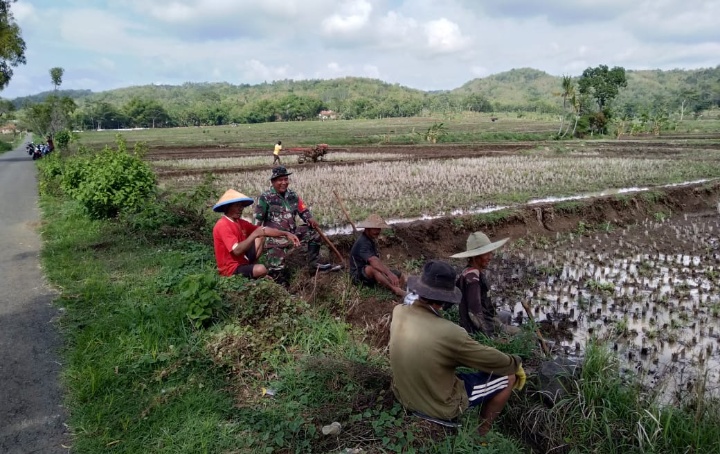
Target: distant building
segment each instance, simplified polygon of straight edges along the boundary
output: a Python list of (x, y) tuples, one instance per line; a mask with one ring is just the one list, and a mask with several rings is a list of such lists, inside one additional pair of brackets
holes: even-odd
[(13, 134), (17, 132), (18, 130), (16, 125), (12, 123), (7, 124), (0, 127), (0, 133), (5, 134)]
[(329, 119), (333, 120), (337, 119), (337, 113), (331, 110), (323, 110), (318, 114), (318, 118), (319, 118), (324, 121)]

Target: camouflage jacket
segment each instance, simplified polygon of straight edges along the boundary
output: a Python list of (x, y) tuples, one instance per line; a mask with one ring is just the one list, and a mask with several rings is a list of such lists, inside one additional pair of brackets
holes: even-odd
[(303, 221), (307, 223), (312, 216), (309, 210), (301, 198), (291, 189), (287, 189), (284, 195), (279, 194), (273, 187), (261, 194), (255, 207), (254, 212), (254, 217), (257, 223), (264, 226), (276, 228), (284, 231), (295, 232), (296, 228), (295, 216), (299, 215)]

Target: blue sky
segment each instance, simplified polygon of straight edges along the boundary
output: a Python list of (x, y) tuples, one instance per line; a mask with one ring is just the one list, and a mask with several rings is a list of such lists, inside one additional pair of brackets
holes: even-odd
[(49, 68), (59, 66), (65, 69), (62, 88), (100, 91), (133, 85), (223, 81), (235, 84), (291, 79), (311, 79), (350, 76), (370, 77), (423, 90), (453, 89), (474, 78), (522, 67), (532, 67), (556, 75), (577, 75), (590, 66), (604, 64), (632, 69), (661, 69), (714, 67), (720, 64), (720, 0), (282, 0), (20, 0), (11, 7), (27, 45), (27, 65), (16, 68), (14, 78), (0, 96), (10, 98), (51, 90)]

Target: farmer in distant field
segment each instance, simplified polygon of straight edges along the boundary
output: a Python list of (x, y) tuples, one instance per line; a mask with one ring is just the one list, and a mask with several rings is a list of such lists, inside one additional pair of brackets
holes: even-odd
[(282, 152), (282, 145), (281, 141), (278, 141), (274, 147), (273, 156), (274, 154), (273, 167), (277, 162), (277, 165), (283, 165), (281, 164), (280, 155), (279, 157), (281, 150)]
[[(307, 260), (311, 272), (319, 271), (337, 270), (341, 269), (328, 264), (318, 262), (320, 251), (320, 238), (318, 233), (319, 225), (301, 198), (292, 190), (288, 188), (290, 174), (284, 166), (276, 166), (272, 171), (270, 179), (272, 187), (261, 194), (255, 207), (254, 216), (257, 224), (294, 234), (307, 244)], [(285, 238), (271, 238), (266, 241), (267, 255), (267, 262), (272, 271), (279, 272), (284, 270), (287, 250), (290, 245)], [(301, 226), (296, 225), (296, 216), (300, 217), (306, 224)]]
[(492, 243), (483, 232), (473, 232), (466, 240), (466, 251), (450, 256), (454, 258), (468, 258), (467, 266), (459, 276), (457, 282), (457, 287), (462, 291), (462, 299), (459, 306), (460, 324), (468, 333), (473, 334), (480, 331), (490, 338), (499, 333), (514, 335), (520, 332), (520, 328), (510, 325), (512, 313), (505, 311), (497, 311), (489, 296), (490, 290), (486, 275), (486, 269), (493, 256), (493, 251), (501, 247), (507, 242), (507, 238)]
[[(472, 339), (464, 329), (439, 315), (440, 311), (460, 302), (461, 298), (460, 290), (455, 286), (456, 272), (449, 264), (438, 261), (430, 261), (424, 265), (422, 275), (418, 278), (414, 276), (408, 279), (408, 288), (419, 296), (412, 304), (397, 305), (393, 311), (390, 329), (389, 356), (393, 380), (393, 392), (404, 407), (421, 417), (443, 423), (455, 420), (470, 407), (481, 406), (480, 416), (481, 420), (476, 432), (483, 437), (490, 429), (493, 421), (503, 409), (513, 389), (523, 389), (526, 379), (520, 358), (483, 345)], [(466, 367), (479, 371), (470, 373), (456, 373), (456, 367)]]
[(380, 259), (377, 247), (376, 241), (383, 229), (391, 228), (379, 215), (371, 214), (367, 219), (359, 223), (356, 227), (365, 229), (357, 238), (350, 252), (350, 273), (354, 284), (370, 286), (378, 284), (388, 289), (398, 296), (403, 297), (406, 293), (404, 289), (404, 278), (399, 271), (391, 269), (384, 264)]
[(291, 233), (272, 228), (256, 226), (240, 218), (245, 207), (253, 204), (253, 199), (232, 189), (228, 189), (213, 207), (213, 211), (223, 213), (222, 217), (218, 220), (213, 229), (214, 250), (219, 273), (224, 276), (241, 275), (251, 279), (261, 278), (267, 274), (267, 270), (264, 265), (256, 263), (262, 252), (265, 237), (283, 237), (290, 243), (296, 246), (300, 244), (299, 239)]

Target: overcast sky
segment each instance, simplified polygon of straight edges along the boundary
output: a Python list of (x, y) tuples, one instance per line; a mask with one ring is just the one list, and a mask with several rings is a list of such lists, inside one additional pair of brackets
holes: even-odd
[(290, 79), (311, 79), (350, 76), (369, 77), (424, 90), (453, 89), (475, 78), (526, 66), (557, 75), (579, 75), (586, 67), (604, 64), (632, 69), (660, 69), (716, 67), (720, 62), (720, 0), (20, 0), (11, 6), (27, 45), (27, 65), (16, 68), (14, 78), (0, 96), (12, 98), (52, 89), (48, 69), (59, 66), (65, 69), (62, 88), (99, 91), (134, 85), (224, 81), (234, 84)]

